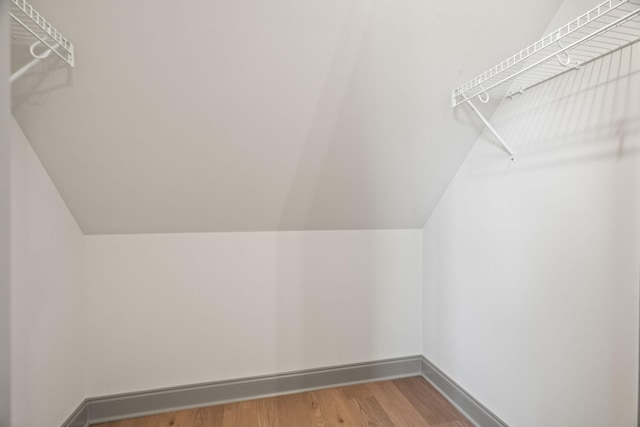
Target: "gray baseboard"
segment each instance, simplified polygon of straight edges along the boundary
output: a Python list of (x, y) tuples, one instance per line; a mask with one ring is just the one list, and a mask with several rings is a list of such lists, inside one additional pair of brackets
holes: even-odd
[(428, 381), (443, 395), (461, 412), (478, 427), (508, 427), (508, 425), (449, 377), (423, 356), (421, 356), (422, 364), (422, 375)]
[(87, 399), (85, 399), (74, 412), (62, 425), (62, 427), (87, 427), (89, 424), (88, 410)]
[(132, 393), (87, 399), (88, 422), (93, 423), (107, 422), (179, 409), (190, 408), (292, 393), (308, 390), (331, 387), (349, 384), (420, 375), (422, 364), (420, 356), (409, 357), (307, 370), (281, 374), (171, 388), (138, 393)]
[(149, 391), (90, 398), (86, 399), (61, 427), (86, 427), (91, 424), (114, 421), (170, 411), (299, 392), (316, 389), (359, 383), (421, 375), (433, 385), (477, 426), (486, 427), (509, 427), (430, 362), (422, 356), (409, 357), (299, 371), (280, 374), (161, 389)]

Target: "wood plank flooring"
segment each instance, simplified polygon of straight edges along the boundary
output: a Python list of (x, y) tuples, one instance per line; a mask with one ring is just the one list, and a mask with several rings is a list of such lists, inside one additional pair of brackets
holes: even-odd
[(377, 426), (384, 427), (472, 427), (471, 423), (463, 416), (422, 377), (411, 377), (402, 379), (354, 385), (261, 399), (166, 413), (110, 423), (95, 425), (102, 427), (303, 427), (323, 427), (346, 426), (369, 427)]

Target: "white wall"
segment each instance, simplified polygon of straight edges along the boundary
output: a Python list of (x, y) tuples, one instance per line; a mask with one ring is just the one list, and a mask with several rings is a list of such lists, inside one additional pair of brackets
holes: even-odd
[(85, 397), (85, 357), (82, 254), (83, 246), (81, 232), (16, 122), (12, 119), (11, 207), (11, 425), (17, 427), (58, 426), (72, 413)]
[[(640, 44), (635, 45), (545, 84), (501, 106), (492, 120), (519, 156), (514, 164), (487, 133), (479, 139), (424, 228), (424, 354), (510, 425), (521, 427), (558, 426), (629, 427), (637, 425), (636, 414), (638, 372), (638, 298), (640, 247)], [(551, 26), (555, 27), (589, 7), (589, 1), (566, 1)]]
[[(78, 65), (74, 70), (50, 61), (45, 73), (39, 68), (14, 85), (14, 113), (85, 233), (90, 234), (421, 228), (479, 132), (454, 121), (457, 115), (449, 109), (450, 88), (491, 64), (484, 52), (488, 45), (503, 57), (539, 33), (562, 0), (425, 1), (421, 0), (246, 0), (226, 1), (192, 0), (186, 8), (184, 2), (148, 0), (126, 1), (30, 0), (33, 6), (74, 42)], [(462, 142), (449, 144), (451, 136)]]
[(83, 236), (18, 125), (12, 119), (11, 196), (11, 353), (12, 363), (11, 426), (60, 425), (85, 397), (179, 385), (418, 354), (421, 348), (422, 238), (421, 230), (191, 234), (99, 236)]
[(10, 317), (10, 217), (9, 209), (10, 194), (10, 155), (11, 151), (9, 125), (11, 117), (9, 103), (10, 97), (9, 74), (9, 26), (8, 2), (0, 1), (0, 427), (8, 427), (10, 420), (10, 355), (9, 351), (10, 337), (9, 321)]
[(397, 230), (393, 231), (336, 231), (85, 236), (88, 318), (88, 395), (93, 396), (187, 384), (419, 354), (421, 346), (421, 230)]

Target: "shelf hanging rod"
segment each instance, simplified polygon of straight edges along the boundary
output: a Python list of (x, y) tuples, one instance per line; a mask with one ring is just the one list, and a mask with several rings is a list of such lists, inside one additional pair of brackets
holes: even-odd
[[(509, 99), (536, 85), (575, 69), (580, 69), (583, 65), (640, 40), (640, 28), (636, 19), (640, 16), (640, 0), (606, 0), (582, 15), (507, 59), (483, 74), (471, 80), (452, 91), (452, 104), (454, 108), (466, 102), (489, 131), (509, 154), (513, 162), (515, 155), (511, 148), (476, 106), (476, 99), (482, 103), (487, 103), (491, 97), (497, 96)], [(620, 8), (626, 4), (628, 8)]]
[[(12, 20), (16, 22), (21, 28), (37, 40), (30, 46), (29, 50), (33, 59), (11, 75), (10, 81), (13, 82), (25, 74), (37, 64), (47, 58), (53, 53), (73, 68), (75, 64), (74, 48), (72, 43), (57, 30), (39, 13), (25, 0), (9, 0), (11, 6), (9, 10), (9, 14)], [(36, 48), (41, 45), (45, 50), (40, 53), (36, 53)]]
[[(46, 46), (64, 61), (68, 63), (72, 67), (74, 67), (73, 46), (65, 39), (60, 36), (59, 37), (59, 33), (55, 32), (56, 38), (55, 37), (56, 43), (55, 44), (51, 44), (43, 37), (39, 35), (32, 29), (22, 20), (13, 13), (11, 11), (9, 15), (27, 31), (34, 36), (37, 40), (41, 42)], [(65, 44), (69, 46), (65, 48), (72, 52), (66, 57), (60, 53), (57, 49), (61, 44), (61, 42), (64, 47)]]
[[(574, 42), (556, 52), (551, 54), (520, 70), (511, 75), (504, 78), (497, 82), (492, 84), (481, 92), (480, 93), (486, 92), (526, 72), (575, 47), (582, 44), (587, 41), (623, 23), (637, 15), (640, 14), (640, 7), (618, 19)], [(470, 102), (470, 98), (464, 96), (465, 99), (461, 101), (461, 103)]]

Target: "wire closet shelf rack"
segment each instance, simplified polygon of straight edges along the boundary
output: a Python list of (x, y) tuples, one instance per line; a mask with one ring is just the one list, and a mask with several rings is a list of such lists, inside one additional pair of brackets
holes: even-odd
[(75, 64), (74, 49), (73, 44), (55, 28), (38, 12), (28, 3), (24, 0), (10, 0), (11, 34), (12, 39), (15, 43), (20, 45), (26, 43), (29, 47), (29, 51), (33, 59), (21, 68), (13, 73), (11, 77), (12, 82), (24, 74), (35, 65), (42, 60), (48, 57), (52, 52), (73, 68)]
[(591, 62), (640, 40), (640, 0), (607, 0), (554, 31), (452, 91), (452, 104), (454, 108), (465, 103), (470, 106), (514, 160), (515, 156), (513, 151), (471, 101), (476, 99), (485, 104), (491, 99), (510, 99), (539, 84)]

